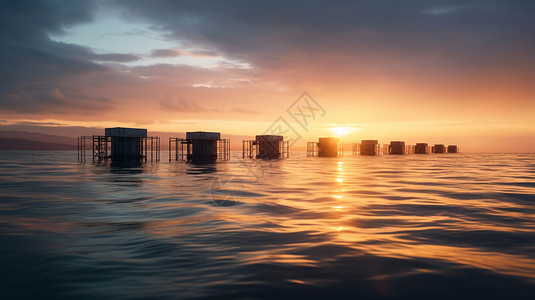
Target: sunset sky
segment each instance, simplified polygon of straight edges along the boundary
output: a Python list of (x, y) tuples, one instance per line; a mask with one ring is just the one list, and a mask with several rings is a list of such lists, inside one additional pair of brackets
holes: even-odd
[[(52, 127), (58, 135), (73, 134), (73, 128), (86, 127), (90, 129), (115, 126), (148, 128), (152, 132), (219, 131), (224, 134), (250, 136), (263, 133), (281, 116), (302, 136), (296, 147), (320, 137), (339, 135), (345, 143), (376, 138), (382, 143), (398, 140), (460, 145), (462, 151), (500, 151), (535, 152), (535, 1), (493, 0), (469, 1), (397, 1), (172, 1), (168, 0), (36, 1), (7, 0), (0, 3), (0, 130), (21, 130), (50, 133)], [(288, 109), (306, 90), (325, 112), (302, 126), (288, 114)]]

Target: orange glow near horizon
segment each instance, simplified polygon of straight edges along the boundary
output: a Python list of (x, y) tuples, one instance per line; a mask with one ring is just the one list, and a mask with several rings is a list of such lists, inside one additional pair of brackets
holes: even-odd
[(344, 136), (352, 132), (353, 131), (351, 127), (345, 126), (338, 126), (336, 127), (330, 128), (330, 129), (335, 135), (340, 137), (343, 136)]
[[(448, 121), (415, 121), (393, 122), (362, 122), (356, 127), (343, 125), (331, 127), (329, 121), (336, 119), (332, 111), (330, 117), (310, 123), (306, 132), (296, 123), (290, 123), (302, 136), (292, 148), (296, 150), (303, 150), (307, 141), (313, 141), (322, 136), (337, 136), (345, 143), (345, 150), (350, 150), (349, 145), (354, 142), (358, 142), (363, 139), (377, 139), (381, 145), (394, 140), (400, 140), (410, 144), (421, 142), (459, 145), (463, 152), (533, 152), (535, 148), (535, 124), (520, 123), (516, 122), (500, 123), (487, 121), (483, 122)], [(232, 120), (222, 119), (218, 120), (188, 119), (153, 122), (86, 121), (82, 119), (76, 120), (50, 118), (38, 120), (28, 118), (20, 119), (4, 119), (2, 130), (19, 130), (71, 137), (87, 134), (98, 134), (105, 127), (122, 127), (145, 128), (164, 139), (188, 131), (219, 131), (225, 136), (231, 139), (231, 146), (241, 145), (241, 140), (264, 132), (274, 123), (265, 117), (266, 120), (252, 120), (236, 118)]]

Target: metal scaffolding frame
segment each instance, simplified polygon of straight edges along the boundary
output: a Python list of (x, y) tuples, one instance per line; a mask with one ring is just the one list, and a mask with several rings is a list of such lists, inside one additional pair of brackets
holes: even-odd
[(343, 142), (339, 142), (338, 145), (337, 153), (338, 157), (340, 157), (344, 156), (344, 144)]
[[(97, 158), (99, 160), (105, 159), (109, 157), (108, 153), (108, 149), (112, 150), (111, 149), (111, 137), (102, 136), (98, 135), (94, 135), (93, 138), (93, 159)], [(110, 145), (109, 147), (107, 146)]]
[(85, 161), (86, 155), (87, 146), (86, 144), (86, 140), (91, 139), (92, 141), (93, 136), (79, 136), (77, 139), (77, 147), (78, 161)]
[[(91, 140), (92, 160), (97, 161), (105, 160), (111, 157), (110, 153), (111, 151), (112, 139), (110, 136), (96, 135), (91, 136), (79, 136), (77, 139), (77, 146), (78, 160), (82, 162), (86, 162), (87, 148), (86, 140)], [(150, 136), (152, 137), (140, 137), (140, 158), (146, 161), (148, 160), (150, 151), (150, 161), (160, 161), (160, 137)]]
[[(384, 144), (381, 148), (381, 145), (379, 144), (375, 144), (374, 147), (374, 151), (375, 155), (387, 154), (389, 150), (389, 146), (388, 144)], [(352, 154), (353, 156), (362, 155), (362, 143), (352, 143)]]
[(186, 158), (187, 151), (184, 151), (185, 145), (187, 148), (187, 144), (185, 139), (181, 138), (174, 138), (170, 137), (169, 140), (169, 161), (172, 161), (173, 144), (174, 142), (174, 154), (175, 152), (174, 159), (176, 161), (184, 161)]
[(307, 157), (314, 156), (318, 156), (318, 142), (307, 142)]
[[(307, 157), (315, 156), (319, 156), (319, 143), (317, 142), (307, 142)], [(344, 143), (342, 142), (338, 142), (337, 145), (337, 157), (341, 157), (344, 156)]]
[[(182, 161), (191, 160), (193, 153), (192, 140), (182, 138), (174, 137), (176, 138), (169, 137), (169, 161)], [(217, 151), (217, 161), (226, 161), (230, 160), (230, 139), (218, 139), (216, 143)], [(172, 154), (174, 150), (174, 155)]]
[(230, 160), (230, 139), (220, 139), (218, 140), (217, 141), (217, 159), (220, 161), (226, 161)]
[(258, 143), (255, 141), (257, 140), (243, 140), (242, 143), (242, 158), (256, 158), (256, 156), (258, 152)]
[(99, 161), (109, 158), (109, 154), (108, 153), (111, 148), (111, 137), (109, 137), (98, 135), (93, 135), (91, 136), (79, 136), (77, 139), (77, 146), (78, 160), (82, 162), (86, 161), (86, 157), (88, 150), (88, 146), (86, 142), (88, 140), (92, 141), (91, 142), (92, 161), (98, 160)]
[(352, 154), (353, 156), (360, 155), (360, 151), (361, 145), (360, 143), (353, 143), (352, 146)]
[[(251, 159), (260, 158), (258, 157), (259, 151), (259, 142), (256, 140), (243, 140), (242, 143), (242, 158), (247, 158)], [(279, 157), (277, 158), (289, 158), (289, 141), (279, 141), (278, 144), (278, 149)]]
[(382, 152), (378, 154), (380, 154), (387, 155), (385, 154), (390, 154), (390, 145), (388, 144), (383, 144), (382, 151)]
[(281, 158), (289, 158), (289, 150), (290, 146), (289, 145), (289, 141), (281, 141), (279, 144), (280, 149), (279, 150), (280, 155), (281, 153)]
[(152, 136), (148, 137), (142, 137), (140, 141), (141, 157), (145, 159), (146, 162), (148, 159), (148, 151), (150, 151), (150, 161), (160, 161), (160, 154), (161, 146), (160, 137), (157, 137)]

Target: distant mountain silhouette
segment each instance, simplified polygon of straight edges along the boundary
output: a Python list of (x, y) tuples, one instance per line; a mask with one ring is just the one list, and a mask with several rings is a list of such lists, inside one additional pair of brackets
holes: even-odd
[(76, 138), (57, 135), (44, 134), (35, 132), (21, 131), (0, 131), (0, 138), (17, 139), (22, 139), (46, 143), (59, 144), (71, 145), (76, 146), (77, 142)]
[(76, 144), (77, 142), (75, 138), (62, 136), (45, 134), (33, 132), (19, 131), (0, 131), (0, 150), (76, 150)]
[[(77, 137), (46, 134), (21, 130), (0, 130), (0, 150), (77, 150)], [(242, 141), (247, 140), (254, 139), (254, 136), (248, 135), (235, 135), (222, 133), (222, 138), (231, 140), (231, 151), (242, 151)], [(161, 150), (166, 151), (168, 148), (168, 143), (169, 137), (185, 137), (185, 132), (166, 132), (150, 131), (148, 136), (159, 136), (161, 139)], [(80, 135), (104, 134), (104, 130), (84, 130), (84, 128), (80, 128)], [(92, 141), (88, 139), (86, 142), (86, 149), (91, 149), (92, 145)], [(64, 134), (69, 132), (61, 131)]]
[(43, 142), (25, 139), (15, 138), (6, 138), (0, 137), (0, 150), (76, 150), (76, 145)]

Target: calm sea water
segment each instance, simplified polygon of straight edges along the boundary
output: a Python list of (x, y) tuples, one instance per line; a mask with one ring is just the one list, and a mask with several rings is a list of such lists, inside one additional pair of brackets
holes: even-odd
[(533, 299), (535, 292), (535, 154), (460, 154), (325, 158), (307, 158), (304, 153), (292, 153), (291, 159), (269, 162), (241, 161), (241, 153), (233, 153), (232, 161), (210, 165), (196, 165), (168, 161), (164, 151), (160, 163), (113, 162), (109, 164), (78, 163), (75, 152), (20, 152), (0, 151), (0, 299), (141, 299), (154, 298), (177, 299), (189, 298), (288, 299), (312, 298), (489, 299)]

